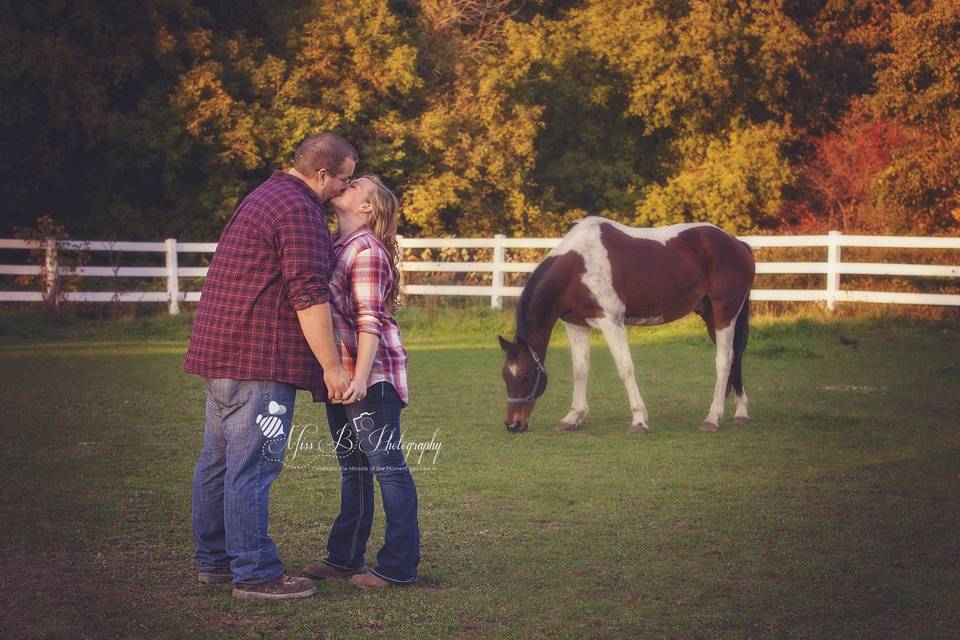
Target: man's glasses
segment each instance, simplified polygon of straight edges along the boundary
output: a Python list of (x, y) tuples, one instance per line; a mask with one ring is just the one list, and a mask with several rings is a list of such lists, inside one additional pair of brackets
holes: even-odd
[(327, 175), (337, 179), (343, 184), (344, 188), (348, 187), (352, 181), (352, 178), (344, 179), (337, 175), (333, 172), (325, 168), (322, 170), (326, 171)]

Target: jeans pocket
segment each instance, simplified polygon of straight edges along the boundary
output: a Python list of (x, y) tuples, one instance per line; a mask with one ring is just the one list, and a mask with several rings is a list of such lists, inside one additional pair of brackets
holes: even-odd
[(394, 387), (390, 383), (384, 382), (382, 388), (380, 399), (380, 410), (384, 422), (394, 425), (399, 433), (399, 424), (402, 405), (398, 395)]
[(217, 381), (223, 379), (203, 377), (202, 380), (206, 393), (219, 403), (221, 399), (221, 395), (218, 391)]
[(219, 378), (209, 378), (202, 378), (205, 390), (214, 401), (214, 402), (222, 407), (232, 407), (245, 403), (247, 399), (246, 391), (252, 386), (255, 381), (243, 380), (238, 380), (223, 377)]

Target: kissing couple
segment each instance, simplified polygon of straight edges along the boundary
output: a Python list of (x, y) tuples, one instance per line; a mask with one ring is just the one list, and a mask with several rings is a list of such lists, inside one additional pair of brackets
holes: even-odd
[[(401, 410), (408, 404), (407, 357), (394, 314), (399, 293), (398, 198), (376, 175), (353, 176), (359, 157), (353, 145), (339, 135), (327, 132), (310, 135), (298, 146), (290, 170), (276, 172), (244, 198), (223, 230), (204, 282), (183, 370), (201, 377), (205, 391), (205, 429), (192, 484), (192, 524), (199, 583), (233, 583), (233, 596), (243, 599), (296, 599), (315, 595), (314, 579), (346, 578), (363, 590), (416, 582), (420, 543), (416, 487), (400, 449), (373, 445), (365, 435), (378, 430), (399, 443)], [(302, 569), (303, 577), (290, 577), (268, 532), (270, 486), (280, 473), (292, 422), (297, 388), (311, 392), (314, 402), (324, 402), (341, 472), (341, 507), (328, 535), (325, 558)], [(373, 477), (379, 482), (386, 521), (384, 543), (372, 568), (364, 560), (373, 520)], [(323, 210), (326, 204), (336, 213), (337, 229), (331, 236)]]

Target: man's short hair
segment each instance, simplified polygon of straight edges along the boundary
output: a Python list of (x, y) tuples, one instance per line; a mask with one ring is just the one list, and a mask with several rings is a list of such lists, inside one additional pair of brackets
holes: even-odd
[(293, 165), (301, 174), (308, 175), (324, 168), (331, 172), (337, 172), (347, 159), (357, 162), (359, 157), (353, 145), (342, 137), (334, 133), (324, 132), (309, 136), (301, 142), (295, 154)]

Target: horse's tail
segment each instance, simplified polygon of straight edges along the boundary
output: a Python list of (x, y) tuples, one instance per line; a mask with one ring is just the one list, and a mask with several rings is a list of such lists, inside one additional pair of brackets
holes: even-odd
[(749, 331), (750, 298), (748, 294), (743, 303), (735, 325), (733, 343), (733, 358), (726, 392), (729, 396), (730, 391), (734, 390), (738, 396), (743, 394), (742, 361), (742, 355), (746, 348)]

